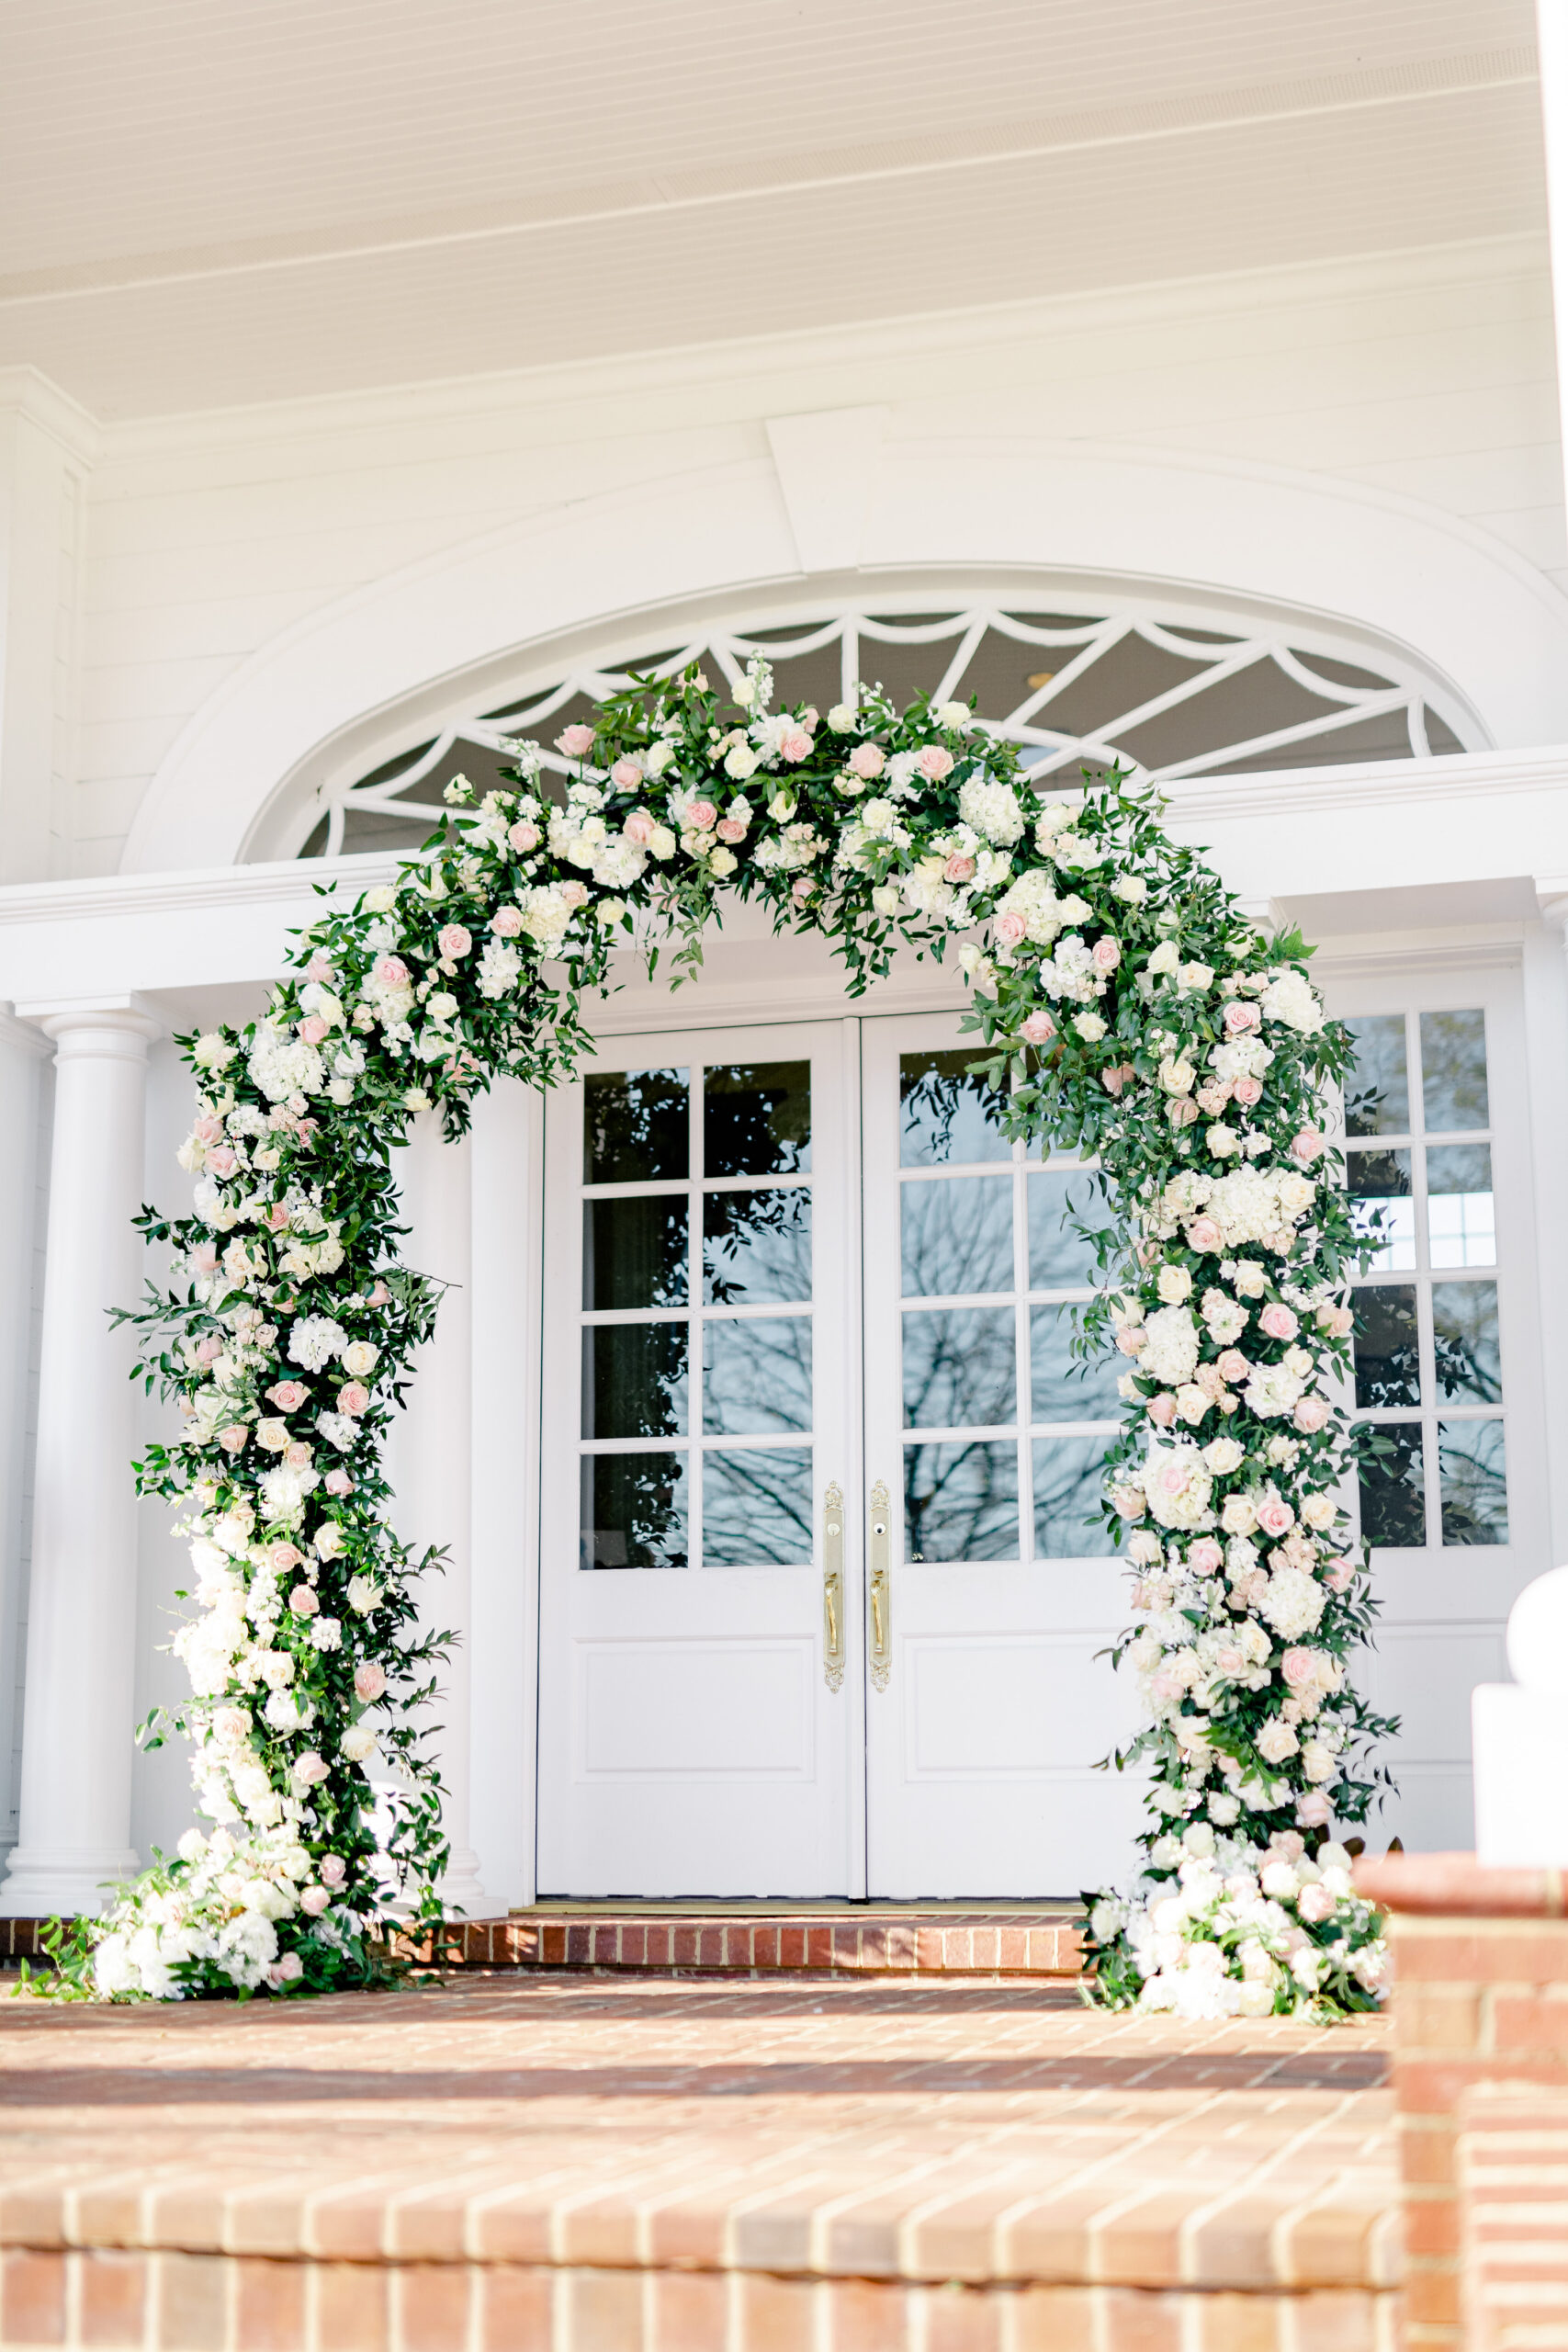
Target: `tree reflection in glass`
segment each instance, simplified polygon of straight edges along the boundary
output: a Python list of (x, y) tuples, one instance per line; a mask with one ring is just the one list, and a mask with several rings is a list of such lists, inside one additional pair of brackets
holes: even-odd
[(1020, 1550), (1016, 1444), (959, 1441), (909, 1445), (905, 1452), (905, 1559), (915, 1564), (1018, 1558)]
[(685, 1569), (689, 1564), (686, 1458), (683, 1453), (630, 1453), (587, 1455), (581, 1464), (581, 1566), (585, 1569)]
[(904, 1055), (900, 1058), (900, 1159), (903, 1166), (958, 1165), (1011, 1159), (1013, 1148), (998, 1125), (1004, 1100), (983, 1076), (971, 1072), (967, 1066), (976, 1058), (976, 1048)]
[(703, 1560), (704, 1566), (809, 1566), (813, 1558), (810, 1449), (787, 1447), (705, 1453), (704, 1458)]
[(706, 1193), (704, 1197), (703, 1295), (705, 1304), (746, 1306), (808, 1301), (812, 1295), (811, 1193), (802, 1186)]

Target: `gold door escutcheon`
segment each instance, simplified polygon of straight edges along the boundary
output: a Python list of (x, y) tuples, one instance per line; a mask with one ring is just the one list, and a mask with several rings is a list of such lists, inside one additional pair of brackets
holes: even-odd
[(872, 1489), (870, 1498), (870, 1552), (871, 1677), (874, 1687), (879, 1691), (887, 1689), (891, 1665), (891, 1604), (889, 1551), (891, 1499), (886, 1484), (878, 1480)]
[(825, 1489), (823, 1535), (824, 1678), (830, 1691), (838, 1692), (842, 1685), (845, 1668), (843, 1591), (843, 1520), (841, 1489), (835, 1481)]

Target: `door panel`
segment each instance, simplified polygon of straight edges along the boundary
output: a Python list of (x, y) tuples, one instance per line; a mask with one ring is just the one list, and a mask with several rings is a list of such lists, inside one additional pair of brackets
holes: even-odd
[(597, 1058), (581, 1085), (558, 1090), (547, 1104), (546, 1323), (554, 1359), (547, 1367), (541, 1608), (539, 1887), (574, 1895), (812, 1896), (858, 1894), (863, 1887), (863, 1714), (858, 1652), (859, 1551), (844, 1547), (849, 1669), (832, 1689), (823, 1669), (823, 1491), (858, 1478), (857, 1262), (851, 1207), (858, 1204), (858, 1024), (844, 1022), (631, 1037)]
[(965, 1070), (976, 1049), (951, 1015), (868, 1020), (864, 1025), (866, 1474), (893, 1493), (886, 1687), (867, 1690), (868, 1871), (871, 1893), (897, 1898), (1074, 1894), (1125, 1868), (1141, 1813), (1139, 1782), (1093, 1770), (1136, 1725), (1134, 1690), (1095, 1655), (1117, 1632), (1126, 1604), (1122, 1572), (1094, 1510), (1103, 1453), (1120, 1415), (1113, 1372), (1073, 1356), (1072, 1305), (1089, 1295), (1094, 1259), (1068, 1215), (1092, 1224), (1098, 1187), (1092, 1170), (1030, 1159), (1000, 1132), (995, 1100)]

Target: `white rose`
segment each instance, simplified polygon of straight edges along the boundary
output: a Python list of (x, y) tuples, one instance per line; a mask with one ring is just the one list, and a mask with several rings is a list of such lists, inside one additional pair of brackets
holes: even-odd
[(1131, 905), (1142, 904), (1147, 897), (1147, 884), (1141, 876), (1130, 875), (1119, 876), (1111, 885), (1112, 894)]
[(348, 1604), (359, 1614), (368, 1614), (379, 1605), (382, 1598), (382, 1588), (371, 1577), (362, 1575), (356, 1575), (350, 1579), (347, 1590)]
[(379, 1350), (374, 1342), (361, 1340), (350, 1342), (341, 1352), (341, 1363), (351, 1376), (363, 1379), (373, 1371), (378, 1359)]
[(1087, 1043), (1097, 1043), (1103, 1039), (1107, 1033), (1107, 1023), (1098, 1013), (1086, 1012), (1074, 1017), (1073, 1028)]
[(1307, 1525), (1317, 1531), (1326, 1530), (1333, 1523), (1337, 1515), (1337, 1507), (1333, 1498), (1327, 1494), (1313, 1493), (1304, 1498), (1301, 1507), (1301, 1516)]
[(943, 729), (953, 730), (967, 727), (972, 717), (969, 707), (964, 703), (950, 701), (936, 706), (932, 714), (937, 724)]
[(1204, 1459), (1212, 1472), (1218, 1476), (1230, 1475), (1241, 1466), (1246, 1458), (1246, 1449), (1238, 1442), (1230, 1437), (1221, 1437), (1213, 1441), (1204, 1450)]
[(1259, 1002), (1266, 1018), (1273, 1019), (1302, 1034), (1316, 1034), (1324, 1026), (1324, 1015), (1321, 1004), (1305, 975), (1288, 967), (1278, 974), (1263, 990)]
[(1157, 1291), (1162, 1301), (1169, 1305), (1179, 1305), (1191, 1295), (1193, 1285), (1191, 1274), (1186, 1268), (1176, 1264), (1166, 1264), (1161, 1267), (1157, 1278)]
[(676, 755), (674, 744), (666, 738), (660, 738), (649, 746), (643, 756), (643, 763), (646, 774), (652, 778), (665, 772)]
[(858, 723), (858, 711), (855, 706), (844, 703), (831, 707), (828, 714), (828, 724), (830, 729), (838, 733), (847, 733), (854, 730)]
[(886, 884), (876, 886), (872, 892), (872, 900), (874, 910), (884, 918), (895, 918), (898, 913), (901, 902), (901, 894), (897, 885)]
[(738, 780), (744, 780), (755, 773), (759, 764), (758, 753), (748, 744), (739, 743), (731, 746), (726, 754), (723, 763), (725, 771), (729, 776)]
[(365, 901), (366, 910), (372, 913), (380, 914), (389, 912), (396, 907), (398, 894), (395, 887), (384, 885), (374, 887), (367, 892)]
[(738, 861), (733, 852), (727, 847), (719, 846), (709, 853), (707, 863), (711, 872), (721, 878), (726, 877), (737, 869)]
[(1310, 1741), (1303, 1750), (1303, 1770), (1308, 1781), (1314, 1783), (1323, 1783), (1335, 1779), (1337, 1770), (1337, 1759), (1333, 1753), (1321, 1741)]
[(378, 1742), (375, 1732), (364, 1720), (346, 1727), (339, 1742), (340, 1751), (348, 1761), (363, 1765), (377, 1753)]
[(1258, 1734), (1255, 1744), (1258, 1753), (1269, 1764), (1280, 1764), (1297, 1752), (1299, 1746), (1296, 1731), (1290, 1725), (1274, 1717), (1266, 1723)]

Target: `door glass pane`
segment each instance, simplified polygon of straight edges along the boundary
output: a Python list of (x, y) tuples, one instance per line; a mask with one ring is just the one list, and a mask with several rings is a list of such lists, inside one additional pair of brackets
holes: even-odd
[(1470, 1421), (1443, 1421), (1438, 1423), (1438, 1452), (1441, 1495), (1442, 1539), (1445, 1545), (1504, 1544), (1508, 1541), (1504, 1422), (1499, 1419)]
[(961, 1562), (1019, 1557), (1018, 1500), (1016, 1445), (1011, 1441), (988, 1443), (953, 1442), (906, 1447), (905, 1466), (905, 1559), (909, 1562)]
[(1347, 1134), (1351, 1136), (1407, 1133), (1410, 1127), (1405, 1021), (1401, 1014), (1360, 1017), (1348, 1023), (1355, 1042), (1357, 1061), (1344, 1086)]
[(1500, 1351), (1498, 1330), (1497, 1289), (1495, 1282), (1435, 1283), (1432, 1293), (1436, 1370), (1438, 1388), (1444, 1397), (1465, 1402), (1494, 1404), (1501, 1400)]
[(589, 1310), (633, 1309), (687, 1304), (687, 1195), (603, 1198), (584, 1203), (583, 1305)]
[(709, 1193), (704, 1198), (703, 1297), (705, 1304), (754, 1305), (809, 1300), (812, 1295), (811, 1194), (804, 1186)]
[(688, 1070), (677, 1069), (598, 1073), (584, 1080), (584, 1180), (591, 1183), (685, 1179), (689, 1164)]
[(709, 1068), (704, 1077), (704, 1170), (707, 1178), (750, 1175), (786, 1175), (808, 1170), (811, 1164), (810, 1064), (806, 1061)]
[(1375, 1435), (1386, 1442), (1388, 1450), (1360, 1465), (1359, 1483), (1361, 1535), (1372, 1546), (1418, 1548), (1426, 1544), (1423, 1442), (1419, 1425), (1376, 1425)]
[(810, 1566), (813, 1558), (810, 1449), (789, 1447), (704, 1454), (703, 1566)]
[(1412, 1196), (1412, 1154), (1409, 1148), (1386, 1151), (1352, 1150), (1347, 1157), (1353, 1223), (1357, 1233), (1381, 1238), (1382, 1245), (1368, 1262), (1368, 1271), (1408, 1271), (1416, 1265), (1414, 1202)]
[(1033, 1306), (1030, 1312), (1032, 1396), (1032, 1418), (1033, 1423), (1116, 1419), (1122, 1408), (1116, 1384), (1126, 1361), (1117, 1352), (1087, 1362), (1070, 1351), (1075, 1330), (1075, 1310), (1071, 1306)]
[(1479, 1010), (1421, 1013), (1420, 1020), (1425, 1117), (1427, 1133), (1473, 1130), (1490, 1125), (1483, 1013)]
[(1374, 1285), (1357, 1289), (1353, 1298), (1359, 1321), (1353, 1344), (1358, 1407), (1415, 1407), (1421, 1403), (1416, 1297), (1415, 1285)]
[(1120, 1548), (1117, 1535), (1105, 1524), (1100, 1510), (1105, 1485), (1103, 1464), (1105, 1438), (1079, 1436), (1036, 1440), (1032, 1448), (1034, 1507), (1034, 1551), (1037, 1558), (1049, 1559), (1111, 1556)]
[(683, 1433), (687, 1425), (687, 1328), (682, 1323), (650, 1323), (585, 1327), (583, 1331), (582, 1435), (586, 1438), (622, 1438)]
[(1097, 1277), (1095, 1251), (1074, 1229), (1070, 1217), (1094, 1229), (1107, 1221), (1102, 1179), (1093, 1170), (1050, 1170), (1028, 1175), (1029, 1283), (1033, 1290), (1092, 1286)]
[(781, 1430), (808, 1430), (812, 1424), (812, 1323), (807, 1316), (707, 1321), (705, 1325), (704, 1428), (708, 1433), (747, 1435)]
[(931, 1428), (991, 1427), (1012, 1424), (1016, 1409), (1014, 1316), (1011, 1307), (906, 1311), (903, 1319), (903, 1395), (905, 1426)]
[(1013, 1286), (1012, 1182), (1010, 1173), (991, 1177), (967, 1177), (904, 1182), (899, 1188), (903, 1294), (908, 1296), (1010, 1292)]
[(587, 1455), (581, 1464), (581, 1566), (586, 1569), (684, 1568), (688, 1563), (687, 1527), (687, 1466), (683, 1453)]
[(905, 1166), (976, 1163), (1011, 1159), (1011, 1146), (998, 1125), (1003, 1100), (983, 1077), (968, 1070), (980, 1050), (978, 1039), (973, 1046), (942, 1052), (908, 1054), (900, 1056), (900, 1161)]
[(1427, 1154), (1430, 1264), (1435, 1268), (1495, 1264), (1496, 1257), (1490, 1145), (1431, 1146)]

